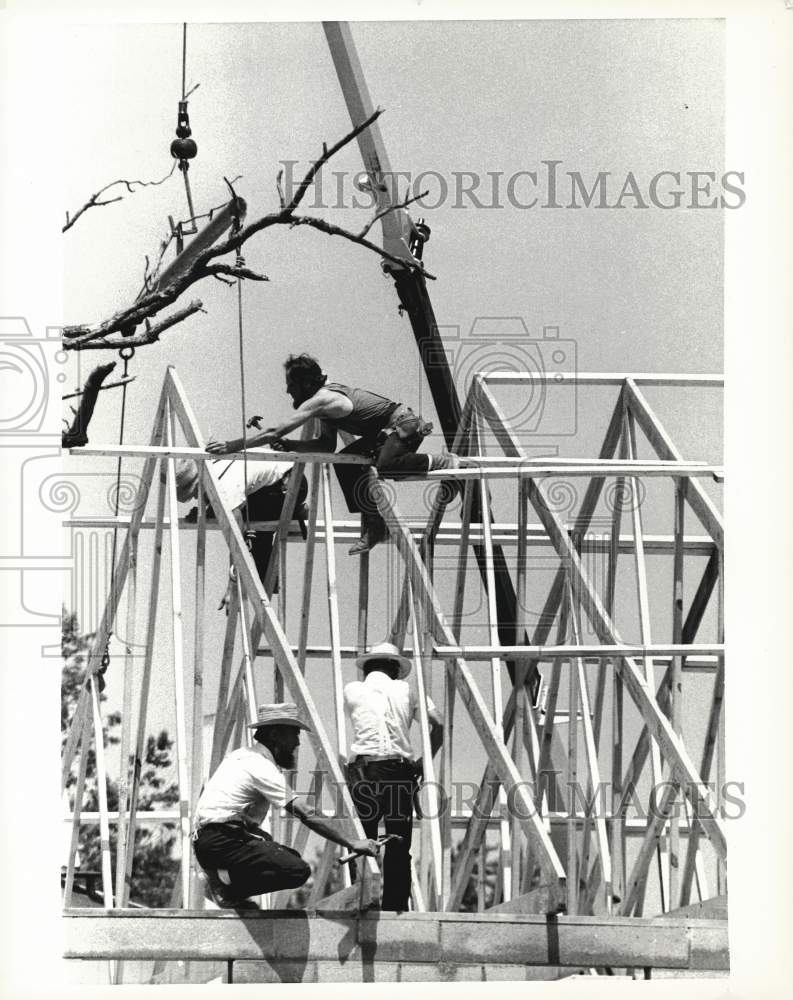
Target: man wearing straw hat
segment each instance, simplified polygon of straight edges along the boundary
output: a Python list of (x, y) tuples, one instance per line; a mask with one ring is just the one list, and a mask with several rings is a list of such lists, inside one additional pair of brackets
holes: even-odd
[(350, 840), (338, 830), (334, 821), (324, 817), (306, 799), (298, 799), (286, 786), (283, 770), (295, 769), (300, 730), (310, 730), (293, 703), (260, 705), (257, 721), (247, 727), (254, 730), (252, 746), (239, 748), (227, 755), (207, 782), (198, 800), (194, 822), (193, 849), (205, 879), (207, 894), (220, 908), (258, 908), (248, 897), (303, 885), (310, 876), (310, 867), (296, 851), (277, 842), (260, 827), (271, 808), (284, 808), (313, 831), (356, 854), (376, 856), (378, 846), (370, 839)]
[[(410, 738), (411, 722), (418, 718), (419, 708), (416, 693), (405, 680), (411, 669), (411, 661), (391, 642), (381, 642), (356, 660), (363, 679), (346, 684), (344, 691), (345, 709), (350, 718), (353, 736), (348, 769), (351, 794), (367, 837), (376, 839), (381, 818), (384, 822), (386, 836), (393, 836), (386, 843), (383, 864), (383, 910), (407, 911), (411, 885), (411, 843), (414, 801), (421, 764), (414, 760)], [(442, 742), (443, 732), (442, 721), (431, 699), (427, 698), (431, 752), (434, 757)]]

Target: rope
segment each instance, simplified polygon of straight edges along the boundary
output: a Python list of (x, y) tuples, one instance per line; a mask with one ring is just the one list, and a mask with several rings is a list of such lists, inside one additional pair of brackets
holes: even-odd
[(186, 100), (186, 63), (187, 41), (187, 25), (186, 21), (183, 25), (182, 63), (182, 100)]

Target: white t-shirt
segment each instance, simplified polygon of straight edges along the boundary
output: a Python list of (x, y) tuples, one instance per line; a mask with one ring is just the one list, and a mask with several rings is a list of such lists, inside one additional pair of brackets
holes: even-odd
[(234, 819), (260, 825), (264, 820), (271, 804), (279, 809), (295, 798), (295, 793), (287, 789), (283, 773), (276, 764), (270, 751), (258, 742), (250, 748), (240, 748), (227, 755), (207, 782), (197, 802), (194, 829), (211, 822), (223, 822)]
[[(418, 717), (419, 709), (417, 695), (406, 680), (393, 680), (381, 671), (373, 671), (362, 681), (353, 681), (344, 687), (345, 709), (350, 718), (353, 734), (350, 750), (351, 757), (358, 754), (384, 757), (398, 755), (410, 760), (413, 755), (410, 737), (411, 722)], [(428, 709), (435, 711), (435, 705), (427, 698)]]
[[(224, 499), (229, 507), (234, 510), (244, 502), (246, 495), (246, 486), (245, 467), (247, 463), (247, 491), (249, 495), (261, 488), (275, 485), (294, 465), (290, 462), (250, 461), (246, 463), (240, 458), (225, 462), (219, 462), (213, 469), (219, 477), (219, 487)], [(248, 449), (248, 453), (273, 453), (273, 449), (267, 445)]]

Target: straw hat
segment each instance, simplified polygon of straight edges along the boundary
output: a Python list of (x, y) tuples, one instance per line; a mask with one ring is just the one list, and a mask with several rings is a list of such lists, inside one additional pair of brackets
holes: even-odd
[(290, 725), (304, 730), (311, 731), (311, 727), (301, 719), (297, 706), (293, 703), (273, 703), (258, 706), (258, 717), (256, 722), (247, 724), (249, 729), (256, 729), (263, 726), (278, 725)]
[(370, 651), (358, 657), (356, 662), (360, 670), (365, 664), (374, 659), (386, 659), (396, 662), (398, 666), (398, 679), (403, 679), (410, 673), (412, 666), (411, 660), (402, 655), (397, 646), (389, 642), (382, 642), (373, 646)]
[(199, 477), (198, 467), (194, 461), (191, 460), (177, 461), (175, 474), (177, 499), (180, 502), (186, 502), (197, 495), (197, 488)]

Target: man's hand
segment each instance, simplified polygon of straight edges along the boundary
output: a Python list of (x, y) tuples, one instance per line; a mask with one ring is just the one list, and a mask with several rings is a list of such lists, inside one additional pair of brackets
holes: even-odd
[(349, 847), (350, 852), (356, 855), (364, 855), (376, 857), (379, 851), (379, 846), (375, 840), (371, 839), (365, 839), (361, 840), (354, 840), (350, 842)]
[(211, 438), (206, 445), (206, 451), (215, 454), (221, 455), (226, 454), (233, 450), (229, 445), (229, 441), (219, 441)]

